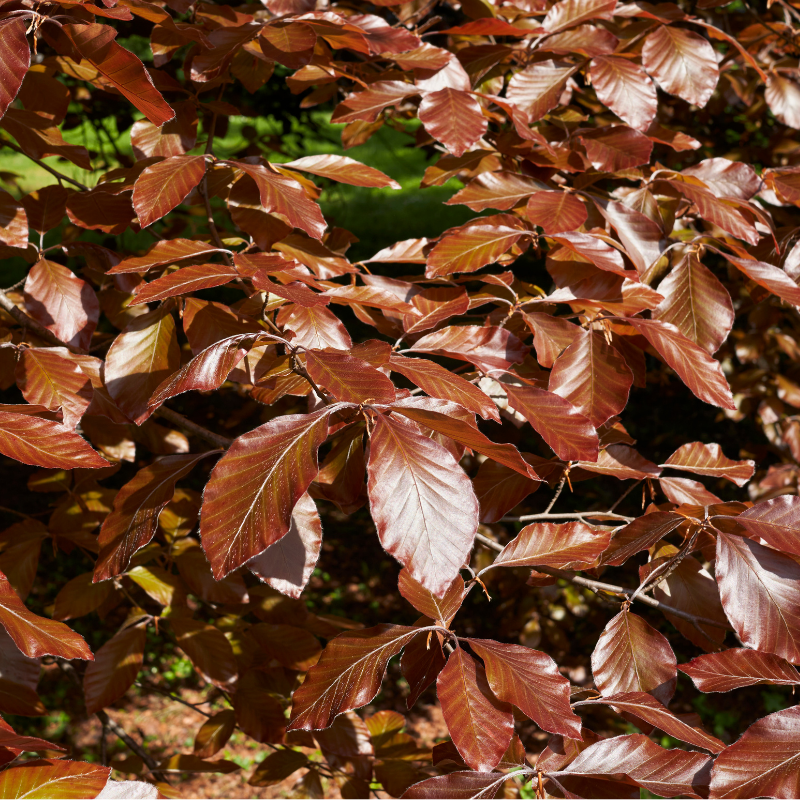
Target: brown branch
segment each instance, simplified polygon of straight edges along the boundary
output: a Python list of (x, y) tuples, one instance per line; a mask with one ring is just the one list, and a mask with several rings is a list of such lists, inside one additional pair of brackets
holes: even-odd
[(181, 414), (162, 405), (155, 411), (155, 415), (169, 421), (188, 432), (220, 448), (227, 449), (232, 444), (234, 440), (213, 432), (202, 426), (190, 420)]
[(541, 513), (516, 517), (504, 517), (499, 521), (508, 522), (524, 522), (538, 520), (574, 519), (579, 520), (602, 517), (627, 523), (632, 522), (635, 518), (629, 517), (606, 511), (587, 511), (585, 512), (551, 513)]
[[(605, 592), (630, 597), (634, 595), (637, 590), (626, 588), (589, 579), (563, 570), (541, 566), (535, 566), (537, 571), (565, 580), (596, 592)], [(635, 600), (657, 609), (665, 613), (669, 613), (695, 624), (701, 624), (721, 628), (731, 629), (729, 624), (691, 614), (663, 603), (646, 595), (640, 594), (635, 597)], [(500, 552), (504, 549), (502, 545), (480, 534), (476, 534), (476, 540), (488, 548)]]
[(0, 143), (5, 146), (25, 156), (50, 173), (60, 181), (65, 181), (70, 183), (82, 190), (88, 191), (90, 188), (60, 172), (43, 161), (30, 155), (17, 146), (5, 139), (1, 139)]

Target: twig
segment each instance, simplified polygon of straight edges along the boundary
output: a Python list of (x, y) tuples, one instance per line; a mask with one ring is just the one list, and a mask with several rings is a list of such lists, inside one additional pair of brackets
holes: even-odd
[(232, 444), (234, 440), (213, 432), (202, 426), (190, 420), (181, 414), (162, 405), (156, 410), (155, 415), (167, 420), (200, 438), (218, 447), (226, 449)]
[(626, 491), (614, 502), (612, 506), (608, 509), (609, 513), (614, 512), (615, 510), (634, 489), (641, 483), (642, 479), (639, 479), (626, 489)]
[(70, 183), (82, 190), (88, 191), (89, 187), (71, 178), (52, 167), (41, 160), (31, 156), (23, 150), (5, 139), (1, 139), (0, 144), (1, 144), (15, 151), (24, 155), (33, 161), (38, 165), (50, 173), (60, 181), (65, 181)]
[(540, 520), (575, 519), (580, 520), (590, 518), (605, 517), (627, 523), (632, 522), (635, 518), (616, 514), (606, 511), (589, 511), (585, 512), (551, 513), (541, 513), (516, 517), (504, 517), (499, 521), (508, 522), (522, 522)]
[(568, 474), (568, 469), (565, 470), (555, 492), (548, 505), (544, 513), (549, 513), (555, 504), (559, 497), (562, 492), (567, 480)]
[[(565, 580), (596, 592), (601, 591), (613, 594), (631, 596), (635, 594), (636, 590), (605, 583), (582, 577), (563, 570), (541, 566), (535, 566), (537, 571)], [(729, 624), (690, 614), (656, 600), (649, 596), (640, 594), (635, 599), (640, 602), (657, 609), (665, 613), (669, 613), (693, 623), (708, 625), (713, 627), (731, 629)], [(502, 545), (480, 534), (476, 534), (476, 540), (488, 548), (500, 553), (504, 549)]]
[[(223, 243), (213, 218), (213, 213), (208, 192), (208, 164), (200, 185), (200, 192), (203, 198), (210, 232), (213, 240), (217, 247), (223, 250), (226, 249)], [(212, 115), (205, 147), (204, 153), (213, 157), (213, 146), (217, 117), (217, 113), (213, 111)], [(226, 251), (222, 256), (228, 266), (233, 266), (233, 260)], [(216, 101), (221, 100), (226, 85), (223, 81)]]

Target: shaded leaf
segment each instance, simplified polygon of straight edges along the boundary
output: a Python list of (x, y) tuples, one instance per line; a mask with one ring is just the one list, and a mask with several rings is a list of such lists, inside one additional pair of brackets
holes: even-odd
[(378, 693), (389, 659), (397, 654), (419, 630), (406, 626), (383, 624), (372, 628), (340, 634), (328, 643), (318, 664), (311, 668), (304, 682), (293, 694), (292, 714), (289, 729), (313, 730), (328, 727), (337, 715), (367, 704)]
[(470, 646), (484, 662), (489, 685), (497, 697), (516, 706), (543, 730), (577, 739), (581, 737), (581, 719), (571, 711), (569, 704), (570, 688), (568, 679), (562, 676), (552, 658), (544, 653), (517, 644), (505, 644), (487, 639), (468, 639)]
[(444, 667), (446, 662), (441, 643), (438, 636), (432, 636), (427, 633), (420, 633), (405, 645), (401, 659), (401, 666), (402, 672), (409, 685), (410, 692), (407, 698), (407, 707), (412, 708), (421, 695), (433, 682)]
[(466, 763), (473, 769), (482, 772), (491, 771), (499, 762), (509, 745), (513, 732), (513, 715), (510, 705), (497, 699), (489, 687), (484, 670), (463, 648), (457, 647), (450, 655), (444, 668), (437, 677), (437, 692), (443, 715), (453, 742)]
[(308, 759), (303, 753), (292, 749), (282, 749), (271, 753), (258, 765), (248, 780), (248, 785), (264, 787), (277, 785), (308, 764)]
[(230, 643), (222, 631), (212, 625), (196, 620), (175, 615), (170, 618), (170, 624), (175, 634), (177, 644), (189, 658), (199, 674), (219, 688), (229, 692), (236, 679), (238, 672), (237, 661)]
[(614, 566), (619, 566), (623, 564), (632, 556), (651, 547), (681, 525), (686, 520), (683, 516), (670, 512), (655, 511), (637, 518), (617, 531), (614, 536), (610, 549), (602, 559), (602, 563)]
[(604, 697), (627, 692), (647, 692), (664, 704), (668, 703), (675, 690), (677, 675), (677, 661), (670, 645), (666, 638), (641, 618), (624, 609), (606, 625), (591, 656), (591, 664), (596, 686)]
[(783, 685), (800, 685), (800, 675), (794, 666), (784, 659), (772, 654), (746, 648), (733, 648), (720, 652), (698, 656), (685, 664), (679, 665), (678, 669), (690, 676), (698, 690), (704, 692), (726, 692), (738, 688), (760, 684)]
[(487, 458), (480, 466), (477, 474), (473, 479), (473, 487), (480, 506), (480, 522), (487, 524), (499, 521), (504, 515), (537, 489), (540, 483), (522, 475), (518, 472)]
[(436, 623), (447, 627), (460, 607), (465, 595), (465, 588), (463, 579), (459, 576), (455, 577), (443, 596), (439, 598), (414, 579), (405, 567), (400, 572), (398, 580), (398, 589), (400, 593), (416, 610)]
[(96, 653), (94, 662), (88, 666), (84, 675), (83, 684), (87, 713), (92, 714), (111, 705), (124, 696), (135, 680), (143, 665), (146, 636), (145, 627), (140, 625), (123, 629), (103, 645)]
[(4, 115), (8, 107), (16, 97), (30, 64), (31, 57), (26, 35), (28, 21), (22, 17), (4, 19), (0, 25), (0, 118)]
[(414, 784), (406, 790), (402, 797), (412, 800), (419, 798), (431, 798), (439, 800), (469, 800), (473, 798), (492, 798), (496, 797), (506, 779), (505, 775), (491, 772), (481, 772), (468, 771), (456, 772), (432, 777)]

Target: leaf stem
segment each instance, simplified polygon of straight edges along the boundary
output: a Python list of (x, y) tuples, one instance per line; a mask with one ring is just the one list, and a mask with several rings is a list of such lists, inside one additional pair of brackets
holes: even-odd
[(545, 512), (517, 517), (504, 517), (499, 521), (506, 522), (523, 522), (539, 520), (574, 519), (579, 520), (601, 517), (605, 517), (627, 523), (631, 522), (636, 518), (621, 515), (607, 511), (588, 511), (584, 512), (550, 513)]

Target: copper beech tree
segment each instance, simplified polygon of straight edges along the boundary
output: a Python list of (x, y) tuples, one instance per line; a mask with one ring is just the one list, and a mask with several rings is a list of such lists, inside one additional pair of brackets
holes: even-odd
[[(0, 409), (0, 453), (18, 463), (52, 514), (26, 515), (0, 534), (0, 713), (33, 716), (46, 713), (36, 690), (41, 663), (54, 664), (85, 694), (86, 710), (144, 760), (144, 777), (170, 794), (169, 773), (237, 769), (231, 761), (215, 758), (236, 728), (265, 747), (249, 782), (263, 788), (297, 774), (300, 796), (338, 789), (344, 797), (512, 797), (527, 783), (538, 797), (796, 797), (800, 791), (800, 705), (765, 715), (727, 746), (692, 717), (669, 710), (680, 670), (700, 692), (727, 692), (761, 683), (800, 686), (800, 537), (798, 384), (800, 280), (800, 2), (776, 0), (761, 8), (710, 0), (674, 4), (608, 0), (271, 0), (236, 7), (197, 0), (0, 0), (0, 140), (4, 153), (26, 156), (53, 179), (25, 195), (10, 182), (0, 196), (2, 255), (27, 261), (25, 280), (0, 293), (0, 377), (7, 401)], [(462, 182), (447, 202), (474, 211), (474, 218), (435, 237), (400, 241), (357, 263), (347, 258), (353, 235), (326, 222), (317, 200), (330, 181), (371, 189), (400, 187), (391, 176), (343, 155), (311, 155), (287, 162), (275, 140), (253, 137), (232, 154), (214, 145), (230, 116), (259, 116), (257, 97), (285, 82), (304, 108), (330, 109), (348, 149), (389, 125), (432, 156), (419, 190)], [(550, 655), (525, 645), (460, 634), (459, 610), (467, 594), (486, 594), (485, 615), (498, 573), (522, 572), (531, 593), (554, 581), (605, 597), (606, 623), (596, 634), (589, 682), (577, 687)], [(309, 609), (302, 596), (320, 554), (325, 516), (355, 514), (367, 510), (381, 545), (401, 566), (397, 590), (420, 616), (416, 624), (366, 627)], [(195, 750), (158, 760), (105, 711), (131, 688), (143, 664), (150, 635), (172, 640), (230, 708), (210, 714), (196, 735)], [(626, 406), (646, 399), (647, 384), (676, 387), (675, 428), (692, 396), (719, 409), (719, 418), (762, 426), (768, 464), (756, 464), (727, 446), (688, 439), (659, 465), (625, 428)], [(0, 795), (93, 797), (108, 792), (109, 767), (61, 757), (59, 745), (18, 733), (0, 723)], [(373, 702), (395, 655), (408, 686), (409, 708), (433, 682), (451, 739), (421, 749), (396, 710), (355, 711)], [(110, 164), (61, 135), (67, 114), (91, 115), (100, 104), (127, 132), (134, 155)], [(26, 608), (42, 547), (84, 558), (84, 572), (60, 587), (49, 619)], [(581, 720), (601, 705), (642, 732), (601, 738)], [(66, 622), (92, 614), (118, 621), (96, 652)], [(532, 759), (515, 729), (526, 717), (552, 738)], [(586, 488), (609, 478), (619, 486), (613, 505), (585, 509)], [(245, 431), (231, 440), (214, 421), (245, 413)], [(123, 44), (133, 34), (150, 40), (144, 62)], [(125, 248), (128, 230), (152, 235), (149, 247)], [(695, 658), (678, 665), (672, 646), (680, 638)], [(734, 140), (709, 135), (728, 119)], [(92, 172), (85, 186), (64, 162)]]

